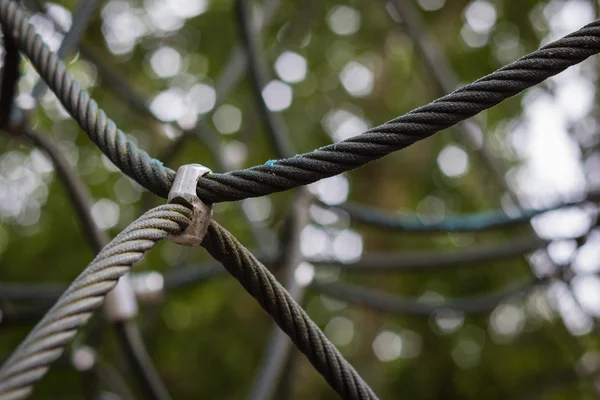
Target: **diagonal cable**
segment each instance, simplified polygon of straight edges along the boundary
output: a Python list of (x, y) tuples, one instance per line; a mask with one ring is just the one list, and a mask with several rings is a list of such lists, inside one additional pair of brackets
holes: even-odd
[[(207, 203), (229, 201), (260, 196), (297, 187), (359, 167), (393, 152), (402, 149), (471, 117), (584, 60), (600, 51), (600, 21), (596, 21), (478, 80), (426, 105), (357, 136), (295, 157), (272, 161), (264, 165), (222, 174), (211, 174), (199, 180), (198, 196)], [(46, 47), (30, 25), (26, 23), (22, 12), (16, 4), (9, 0), (0, 0), (0, 22), (6, 25), (10, 34), (57, 95), (65, 107), (102, 151), (124, 172), (157, 195), (165, 197), (174, 177), (174, 172), (139, 148), (124, 135), (74, 79), (61, 60)]]
[(266, 312), (272, 316), (279, 326), (292, 340), (339, 395), (345, 399), (376, 399), (377, 397), (349, 363), (345, 359), (310, 318), (302, 308), (268, 270), (240, 243), (225, 229), (213, 221), (209, 227), (206, 238), (202, 244), (215, 259), (221, 262), (227, 271), (239, 281), (242, 285), (259, 303)]
[(49, 367), (62, 353), (66, 345), (73, 340), (79, 329), (88, 322), (94, 311), (100, 307), (106, 295), (116, 284), (119, 278), (129, 272), (133, 264), (141, 260), (145, 252), (149, 250), (159, 241), (171, 234), (177, 234), (188, 225), (191, 211), (183, 206), (169, 204), (152, 209), (131, 224), (105, 247), (81, 274), (77, 277), (52, 308), (36, 326), (0, 369), (0, 400), (25, 398), (30, 394), (34, 383), (43, 377)]

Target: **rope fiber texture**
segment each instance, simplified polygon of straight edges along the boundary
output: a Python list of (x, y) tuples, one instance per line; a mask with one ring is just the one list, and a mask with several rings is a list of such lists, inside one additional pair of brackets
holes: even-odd
[(323, 147), (311, 152), (275, 161), (248, 169), (221, 174), (214, 174), (204, 177), (199, 184), (198, 193), (201, 198), (211, 202), (218, 202), (253, 197), (286, 190), (297, 186), (304, 185), (359, 167), (393, 152), (402, 149), (490, 108), (528, 88), (533, 86), (600, 51), (600, 21), (596, 21), (579, 30), (543, 47), (496, 71), (439, 99), (355, 137)]
[(116, 284), (119, 278), (129, 272), (133, 264), (141, 260), (145, 252), (149, 250), (159, 241), (171, 234), (177, 234), (188, 226), (192, 212), (184, 206), (169, 204), (157, 207), (147, 212), (131, 224), (109, 243), (67, 289), (0, 369), (0, 400), (13, 400), (26, 398), (32, 392), (32, 385), (44, 375), (52, 362), (59, 358), (67, 344), (73, 340), (79, 330), (91, 317), (94, 311), (100, 307), (106, 295)]
[(307, 357), (312, 364), (323, 376), (335, 391), (344, 399), (378, 399), (374, 393), (337, 349), (277, 280), (254, 256), (225, 229), (213, 221), (209, 227), (207, 234), (202, 245), (216, 260), (220, 261), (230, 274), (236, 278), (242, 285), (259, 303), (266, 312), (271, 315), (278, 325)]
[[(304, 185), (357, 168), (391, 153), (404, 148), (471, 117), (561, 72), (570, 66), (577, 64), (600, 51), (600, 22), (598, 20), (480, 79), (426, 105), (352, 138), (292, 157), (268, 162), (264, 165), (221, 174), (213, 173), (200, 179), (197, 191), (199, 197), (206, 203), (230, 201), (265, 195)], [(125, 135), (72, 76), (58, 56), (48, 49), (31, 25), (26, 22), (22, 11), (12, 0), (0, 0), (0, 20), (7, 32), (31, 61), (36, 69), (55, 93), (65, 108), (100, 149), (118, 168), (155, 194), (166, 198), (174, 177), (174, 172), (126, 139)]]
[(107, 157), (126, 174), (149, 190), (162, 197), (166, 198), (176, 173), (172, 170), (164, 167), (160, 161), (152, 158), (144, 151), (138, 148), (132, 141), (128, 140), (123, 132), (117, 128), (115, 124), (73, 77), (72, 73), (67, 70), (64, 62), (46, 46), (40, 36), (35, 33), (34, 27), (26, 22), (24, 13), (15, 1), (9, 0), (0, 0), (0, 22), (4, 25), (5, 29), (21, 50), (29, 59), (50, 88), (56, 95), (64, 107), (77, 122), (90, 138)]

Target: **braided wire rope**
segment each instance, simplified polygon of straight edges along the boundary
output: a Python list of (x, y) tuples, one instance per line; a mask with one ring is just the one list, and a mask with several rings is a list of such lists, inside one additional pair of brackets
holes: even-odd
[(218, 202), (264, 195), (303, 185), (353, 169), (413, 144), (497, 104), (589, 57), (600, 51), (600, 21), (595, 21), (579, 30), (540, 49), (496, 71), (437, 100), (357, 136), (295, 157), (269, 161), (264, 165), (224, 174), (213, 174), (202, 179), (199, 184), (198, 195), (207, 201)]
[[(97, 227), (91, 214), (92, 202), (91, 196), (86, 187), (61, 153), (60, 149), (50, 140), (36, 130), (26, 127), (23, 131), (23, 135), (31, 140), (38, 147), (44, 150), (51, 160), (70, 200), (80, 223), (84, 235), (96, 255), (109, 241), (105, 232)], [(139, 329), (134, 319), (123, 321), (115, 321), (115, 326), (118, 340), (126, 355), (130, 365), (142, 388), (150, 399), (171, 399), (168, 391), (159, 376), (148, 354)]]
[[(335, 206), (316, 201), (318, 205), (336, 211), (340, 209), (346, 212), (356, 221), (386, 229), (409, 232), (473, 232), (504, 228), (527, 222), (535, 216), (559, 209), (565, 208), (600, 199), (600, 193), (590, 193), (587, 199), (559, 204), (539, 209), (519, 209), (516, 216), (510, 216), (501, 210), (495, 210), (456, 215), (448, 215), (439, 221), (431, 221), (426, 215), (422, 219), (412, 215), (388, 212), (361, 204), (348, 202)], [(80, 46), (81, 54), (97, 66), (102, 77), (111, 83), (110, 88), (142, 114), (156, 118), (146, 105), (148, 101), (123, 77), (106, 65), (106, 60), (87, 46)], [(245, 53), (239, 48), (235, 48), (228, 60), (224, 71), (219, 77), (216, 91), (218, 99), (223, 99), (232, 87), (242, 75), (243, 68), (239, 67), (246, 64)], [(205, 123), (194, 128), (211, 152), (218, 170), (226, 170), (227, 163), (220, 151), (216, 135)], [(273, 1), (265, 6), (265, 15), (263, 26), (270, 20), (277, 2)], [(439, 78), (436, 74), (445, 74), (439, 67), (435, 72), (436, 79), (444, 79), (443, 89), (449, 91), (455, 78)], [(171, 146), (159, 159), (169, 161), (176, 153)], [(177, 138), (173, 145), (183, 143), (182, 138), (187, 138), (191, 136), (186, 134)], [(430, 47), (419, 42), (419, 47), (424, 51)], [(257, 238), (265, 232), (253, 232)], [(256, 230), (255, 224), (249, 224), (251, 229)], [(439, 56), (434, 54), (437, 65)], [(427, 66), (434, 61), (427, 59)], [(264, 242), (256, 241), (259, 245)], [(412, 12), (410, 17), (415, 17)], [(433, 66), (428, 67), (433, 71)]]
[(106, 295), (116, 284), (119, 278), (129, 272), (133, 264), (141, 260), (145, 252), (149, 250), (159, 241), (171, 234), (177, 234), (188, 226), (192, 211), (184, 206), (169, 204), (154, 208), (132, 223), (108, 244), (73, 282), (14, 352), (0, 369), (0, 400), (24, 399), (31, 393), (33, 384), (46, 373), (51, 363), (60, 357), (66, 345), (73, 340), (79, 329), (88, 322), (94, 311), (100, 307)]
[[(548, 63), (534, 60), (529, 64), (508, 70), (508, 66), (489, 76), (475, 82), (476, 88), (462, 93), (461, 89), (428, 105), (371, 130), (360, 137), (324, 147), (313, 152), (287, 159), (269, 162), (264, 166), (223, 174), (213, 174), (200, 182), (199, 194), (206, 201), (210, 201), (210, 196), (222, 196), (211, 201), (228, 201), (245, 197), (231, 197), (235, 190), (248, 192), (248, 188), (260, 190), (243, 194), (246, 198), (288, 189), (306, 183), (297, 183), (307, 179), (311, 182), (338, 173), (336, 168), (352, 169), (411, 144), (497, 103), (596, 53), (599, 46), (596, 22), (560, 40), (588, 38), (579, 42), (574, 41), (555, 47), (558, 57), (550, 51), (538, 58)], [(47, 76), (40, 71), (53, 90), (52, 81), (60, 88), (63, 83), (65, 90), (56, 92), (62, 100), (67, 97), (71, 108), (64, 105), (103, 152), (129, 175), (151, 190), (168, 190), (174, 171), (164, 167), (130, 142), (72, 77), (60, 60), (45, 47), (37, 35), (31, 35), (31, 30), (16, 7), (11, 18), (22, 21), (12, 33), (20, 45), (30, 46), (24, 51), (36, 65), (35, 57), (42, 68), (48, 68)], [(284, 328), (290, 317), (273, 315), (286, 310), (290, 313), (300, 312), (306, 323), (313, 323), (303, 311), (269, 273), (256, 259), (222, 228), (213, 223), (211, 236), (218, 243), (205, 243), (208, 250), (212, 249), (217, 260), (219, 254), (229, 272), (240, 279), (241, 283)], [(340, 370), (319, 369), (323, 361), (314, 355), (301, 337), (296, 343), (342, 396), (353, 398), (376, 398), (356, 373), (329, 342)], [(8, 0), (0, 0), (0, 19), (4, 24), (3, 15), (11, 15), (11, 5), (5, 6)], [(249, 176), (263, 167), (274, 168), (270, 177)], [(333, 173), (323, 176), (323, 167), (337, 165)], [(300, 170), (300, 178), (294, 183), (290, 171), (295, 169), (296, 174)], [(524, 81), (517, 80), (515, 71), (526, 72)], [(268, 297), (262, 301), (259, 297), (270, 291), (278, 298)], [(317, 331), (316, 340), (327, 340), (314, 325)], [(296, 327), (287, 332), (290, 336), (298, 334)], [(539, 68), (547, 68), (544, 74), (537, 74)], [(275, 301), (276, 307), (269, 310), (270, 301)], [(217, 181), (217, 186), (206, 185), (212, 180)], [(532, 57), (534, 52), (513, 64)], [(222, 178), (234, 176), (233, 182)], [(294, 317), (291, 322), (296, 325), (299, 321)], [(231, 249), (243, 254), (235, 256)], [(259, 288), (252, 287), (252, 282), (259, 284)], [(333, 381), (327, 374), (335, 374)], [(228, 186), (217, 190), (218, 185)], [(483, 104), (471, 104), (478, 100)], [(202, 195), (204, 188), (208, 195)], [(535, 53), (549, 48), (552, 44)], [(341, 145), (342, 150), (334, 148)]]
[(259, 303), (266, 312), (273, 317), (279, 326), (292, 340), (301, 352), (305, 354), (314, 367), (319, 371), (335, 391), (344, 399), (377, 399), (376, 395), (324, 334), (310, 318), (303, 309), (269, 271), (266, 267), (259, 262), (238, 240), (225, 229), (213, 221), (210, 225), (206, 236), (202, 244), (210, 254), (224, 266)]
[[(133, 264), (141, 259), (144, 253), (169, 234), (176, 234), (186, 227), (192, 213), (186, 207), (169, 204), (152, 209), (134, 222), (105, 247), (92, 262), (74, 281), (0, 369), (0, 400), (25, 398), (30, 394), (33, 384), (45, 374), (50, 364), (60, 356), (64, 348), (75, 336), (79, 328), (83, 326), (102, 303), (105, 295), (116, 285), (117, 280), (128, 272)], [(377, 399), (374, 393), (310, 318), (269, 271), (225, 229), (212, 222), (203, 245), (243, 286), (273, 318), (330, 384), (343, 398), (356, 399)]]
[[(17, 108), (6, 107), (7, 112), (14, 114), (11, 121), (14, 126), (8, 126), (10, 133), (21, 134), (33, 141), (35, 145), (44, 150), (51, 160), (75, 210), (83, 232), (90, 246), (96, 255), (108, 242), (108, 237), (105, 232), (98, 228), (93, 220), (91, 213), (92, 200), (89, 192), (74, 170), (63, 157), (60, 150), (52, 141), (28, 126), (22, 127), (36, 107), (24, 111)], [(137, 323), (134, 319), (115, 321), (118, 342), (127, 356), (128, 364), (133, 371), (141, 387), (150, 399), (166, 400), (171, 398), (160, 378), (148, 354)], [(98, 0), (80, 0), (74, 12), (73, 22), (70, 28), (64, 32), (64, 37), (57, 52), (58, 57), (64, 57), (77, 47), (99, 4)], [(15, 87), (19, 77), (6, 76), (4, 73), (1, 101), (14, 98), (14, 92), (5, 89), (5, 83), (12, 83)], [(32, 99), (37, 100), (45, 91), (45, 84), (41, 78), (35, 84), (31, 92)], [(16, 52), (18, 62), (18, 49), (12, 44), (12, 40), (8, 40), (7, 53), (7, 60), (10, 52)], [(5, 65), (5, 71), (17, 70), (17, 66)]]
[(138, 148), (132, 141), (128, 140), (123, 132), (117, 128), (115, 124), (73, 77), (72, 73), (67, 70), (64, 62), (46, 46), (40, 36), (36, 34), (33, 26), (27, 23), (23, 11), (16, 2), (9, 0), (0, 0), (0, 21), (5, 27), (7, 33), (27, 56), (50, 88), (57, 96), (65, 108), (80, 125), (90, 138), (103, 152), (107, 157), (125, 173), (148, 189), (162, 197), (166, 197), (175, 175), (174, 171), (163, 166), (161, 162), (152, 158), (144, 151)]
[[(213, 173), (200, 179), (197, 191), (203, 201), (210, 203), (238, 200), (283, 191), (357, 168), (441, 131), (496, 105), (505, 100), (586, 59), (600, 51), (600, 21), (596, 21), (480, 79), (428, 104), (355, 137), (289, 158), (269, 161), (264, 165), (226, 173)], [(28, 23), (18, 5), (9, 0), (0, 0), (0, 20), (6, 27), (8, 32), (58, 97), (65, 108), (76, 120), (92, 140), (116, 166), (143, 186), (160, 196), (166, 197), (175, 173), (132, 143), (73, 77), (64, 64), (43, 42)]]
[[(533, 217), (546, 212), (579, 204), (586, 201), (565, 203), (540, 209), (520, 209), (517, 216), (509, 216), (503, 211), (497, 210), (459, 215), (448, 215), (440, 222), (423, 221), (414, 216), (388, 213), (369, 206), (348, 202), (334, 206), (317, 201), (317, 205), (335, 210), (341, 209), (347, 212), (355, 220), (386, 229), (410, 232), (468, 232), (502, 228), (529, 221)], [(152, 118), (157, 119), (147, 106), (148, 100), (137, 91), (126, 78), (116, 73), (103, 57), (87, 45), (80, 45), (79, 49), (84, 57), (97, 66), (101, 77), (108, 82), (111, 89), (139, 112)], [(223, 71), (216, 81), (217, 105), (238, 81), (243, 73), (243, 67), (246, 63), (245, 52), (242, 52), (240, 47), (236, 47), (232, 52)], [(211, 152), (218, 170), (226, 170), (227, 164), (220, 149), (216, 134), (203, 121), (199, 121), (193, 129)], [(425, 44), (418, 41), (421, 52), (427, 51), (426, 63), (436, 78), (436, 83), (440, 79), (445, 82), (440, 90), (451, 91), (455, 78), (440, 78), (437, 74), (446, 75), (442, 68), (434, 69), (430, 64), (440, 65), (438, 53), (429, 56), (430, 41)], [(161, 153), (159, 159), (168, 162), (177, 152), (176, 148), (181, 146), (187, 138), (191, 137), (191, 131), (186, 130), (183, 135), (179, 136), (168, 149)], [(277, 0), (265, 4), (265, 15), (262, 27), (268, 25), (277, 5)], [(255, 224), (248, 224), (256, 238), (261, 237), (265, 232), (258, 232)], [(597, 201), (599, 197), (597, 193), (593, 193), (587, 198)], [(50, 16), (58, 29), (65, 30)], [(463, 126), (466, 130), (475, 124)], [(435, 62), (428, 57), (435, 57)], [(497, 170), (497, 167), (487, 169)], [(262, 241), (256, 242), (261, 246)], [(411, 18), (415, 17), (411, 11)]]

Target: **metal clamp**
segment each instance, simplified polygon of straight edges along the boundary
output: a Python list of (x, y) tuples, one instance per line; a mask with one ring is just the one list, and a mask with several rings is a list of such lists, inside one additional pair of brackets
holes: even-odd
[(199, 164), (188, 164), (180, 167), (177, 172), (176, 176), (168, 196), (168, 203), (172, 203), (184, 205), (191, 208), (193, 213), (191, 221), (189, 225), (184, 231), (177, 235), (169, 235), (169, 240), (182, 245), (195, 247), (200, 245), (205, 236), (213, 214), (212, 204), (208, 206), (202, 202), (197, 195), (196, 189), (199, 179), (203, 176), (212, 172), (210, 169)]

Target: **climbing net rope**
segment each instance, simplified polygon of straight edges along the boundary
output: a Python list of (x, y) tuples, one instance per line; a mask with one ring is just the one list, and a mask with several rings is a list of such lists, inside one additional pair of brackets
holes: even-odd
[[(375, 393), (300, 306), (303, 291), (292, 273), (303, 259), (299, 249), (300, 232), (308, 223), (308, 208), (312, 205), (346, 213), (354, 220), (388, 230), (414, 232), (458, 232), (502, 229), (531, 220), (535, 216), (548, 211), (597, 201), (598, 195), (592, 193), (583, 201), (560, 204), (546, 209), (524, 210), (510, 217), (501, 212), (452, 216), (427, 225), (415, 217), (392, 215), (351, 202), (333, 207), (321, 203), (302, 186), (360, 167), (453, 126), (575, 65), (600, 51), (600, 21), (596, 21), (430, 103), (354, 137), (297, 156), (286, 134), (285, 121), (268, 109), (261, 93), (267, 82), (259, 34), (246, 1), (239, 0), (234, 4), (243, 45), (232, 53), (234, 79), (228, 69), (229, 82), (241, 79), (246, 64), (250, 73), (253, 93), (277, 158), (248, 169), (209, 174), (199, 179), (196, 193), (205, 204), (241, 200), (296, 188), (287, 241), (279, 253), (255, 256), (222, 227), (212, 220), (202, 245), (218, 264), (173, 271), (164, 278), (167, 290), (229, 272), (282, 329), (273, 331), (265, 361), (251, 396), (262, 400), (272, 395), (274, 380), (289, 349), (288, 341), (280, 339), (283, 331), (341, 397), (351, 399), (376, 399)], [(54, 304), (0, 369), (0, 400), (25, 398), (108, 296), (115, 323), (122, 327), (122, 340), (149, 398), (166, 399), (170, 396), (152, 366), (131, 322), (135, 312), (122, 309), (132, 302), (125, 294), (109, 299), (118, 287), (125, 287), (129, 271), (156, 243), (170, 235), (178, 235), (190, 224), (192, 213), (185, 205), (167, 204), (149, 210), (109, 242), (105, 234), (96, 227), (91, 216), (89, 193), (53, 142), (32, 127), (14, 104), (20, 55), (25, 55), (63, 106), (96, 146), (125, 174), (155, 195), (166, 198), (175, 178), (175, 172), (137, 146), (116, 125), (75, 78), (61, 59), (75, 48), (97, 5), (95, 0), (82, 0), (58, 53), (51, 51), (27, 20), (26, 13), (16, 1), (0, 0), (0, 21), (4, 34), (5, 59), (0, 101), (0, 127), (14, 136), (25, 136), (48, 154), (69, 195), (89, 241), (98, 255), (68, 287), (0, 286), (3, 298), (39, 296)], [(439, 254), (404, 252), (391, 255), (369, 254), (350, 264), (324, 259), (308, 259), (311, 263), (335, 265), (348, 270), (384, 271), (437, 269), (520, 256), (547, 246), (548, 242), (532, 234), (497, 245), (476, 247)], [(314, 282), (311, 288), (336, 298), (390, 312), (428, 315), (442, 308), (477, 313), (490, 309), (507, 299), (530, 291), (555, 277), (544, 277), (518, 283), (501, 292), (434, 305), (381, 293), (353, 284)], [(203, 120), (182, 135), (164, 157), (172, 157), (184, 141), (196, 135), (206, 140), (208, 148), (216, 148), (203, 133)], [(411, 17), (408, 29), (418, 29), (415, 15), (403, 1), (392, 1), (398, 12)], [(265, 265), (285, 272), (286, 284), (281, 284)], [(278, 2), (267, 2), (263, 25), (267, 23)], [(143, 100), (132, 100), (143, 112), (151, 115)], [(227, 162), (215, 151), (218, 165), (225, 166)], [(37, 95), (44, 89), (40, 82)]]

